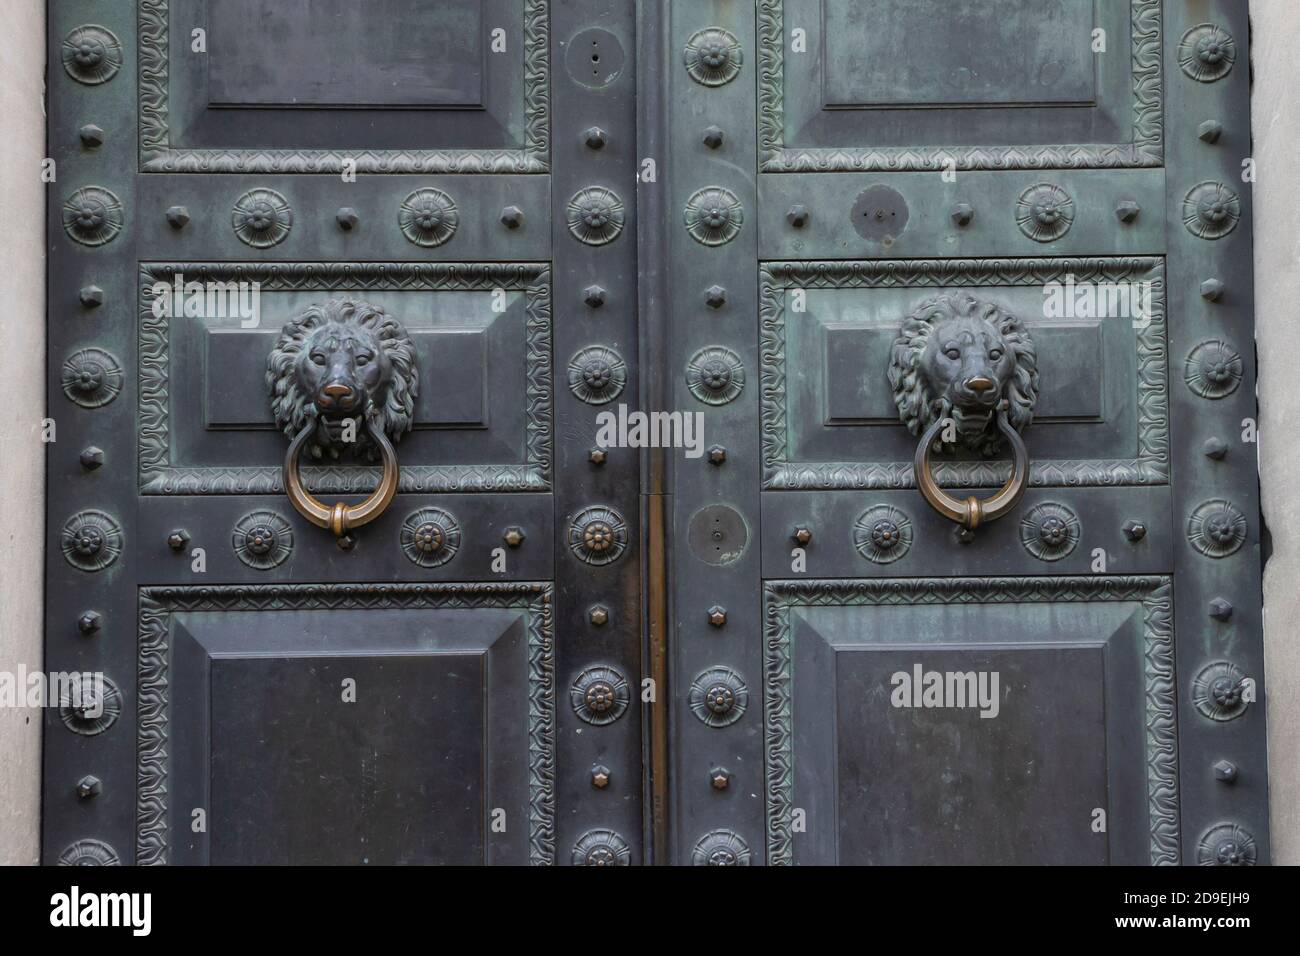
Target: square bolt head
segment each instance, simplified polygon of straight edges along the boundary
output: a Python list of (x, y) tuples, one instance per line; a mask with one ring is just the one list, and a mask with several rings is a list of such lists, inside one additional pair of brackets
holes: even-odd
[(608, 623), (609, 617), (608, 609), (600, 605), (594, 605), (589, 612), (589, 617), (592, 624), (598, 626), (602, 626)]
[(601, 149), (608, 142), (608, 135), (606, 131), (597, 126), (593, 126), (586, 129), (583, 134), (583, 141), (590, 149)]
[(1220, 300), (1225, 289), (1224, 283), (1216, 278), (1212, 278), (1204, 280), (1200, 287), (1200, 293), (1202, 297), (1211, 302), (1216, 302)]
[(797, 526), (793, 531), (791, 535), (792, 539), (800, 545), (806, 545), (812, 540), (812, 530), (805, 526)]
[(1216, 143), (1219, 139), (1223, 129), (1222, 124), (1214, 120), (1208, 120), (1201, 123), (1198, 128), (1198, 137), (1203, 141), (1211, 144)]
[(593, 284), (584, 289), (584, 301), (590, 308), (597, 308), (601, 306), (606, 302), (607, 294), (605, 289), (598, 285)]
[(98, 631), (102, 624), (102, 617), (100, 613), (96, 611), (87, 611), (78, 619), (78, 626), (81, 633), (89, 635)]
[(968, 203), (958, 203), (953, 205), (950, 211), (950, 216), (953, 222), (959, 226), (967, 226), (972, 221), (974, 214), (974, 209), (972, 205)]
[(607, 459), (607, 454), (606, 450), (599, 448), (594, 448), (589, 453), (589, 461), (593, 464), (598, 466), (606, 464)]
[(722, 446), (716, 445), (709, 448), (708, 456), (710, 463), (716, 465), (721, 465), (726, 461), (727, 455), (727, 450)]
[(517, 229), (522, 225), (524, 217), (523, 211), (517, 205), (509, 205), (504, 207), (501, 214), (500, 221), (507, 227), (511, 229)]
[(83, 145), (89, 148), (96, 148), (102, 145), (105, 140), (105, 131), (100, 127), (93, 124), (86, 124), (81, 127), (79, 131), (79, 136)]
[(169, 547), (175, 551), (179, 551), (183, 549), (190, 540), (189, 534), (183, 529), (177, 529), (170, 534), (167, 540)]
[(722, 145), (724, 137), (723, 131), (718, 125), (711, 125), (705, 129), (703, 137), (703, 142), (709, 149), (717, 149)]
[(1216, 437), (1211, 437), (1204, 442), (1202, 448), (1204, 454), (1208, 457), (1214, 460), (1221, 460), (1226, 457), (1228, 450), (1228, 446), (1226, 442), (1220, 438)]
[(1231, 618), (1234, 608), (1230, 602), (1221, 597), (1216, 597), (1209, 602), (1209, 607), (1208, 612), (1211, 617), (1217, 620), (1225, 622)]
[(1135, 543), (1142, 540), (1146, 536), (1147, 528), (1143, 522), (1135, 520), (1128, 520), (1123, 527), (1123, 533), (1128, 540)]
[(519, 548), (525, 540), (526, 536), (522, 528), (515, 526), (505, 529), (503, 535), (503, 539), (508, 546), (512, 548)]
[(346, 231), (351, 231), (359, 224), (359, 214), (353, 207), (341, 207), (336, 214), (336, 220), (340, 228)]
[(1226, 760), (1220, 760), (1214, 764), (1213, 768), (1216, 780), (1226, 783), (1234, 783), (1238, 774), (1238, 768), (1233, 762)]
[(170, 225), (175, 229), (182, 229), (191, 221), (191, 217), (187, 207), (180, 205), (169, 207), (166, 216)]
[(728, 788), (732, 775), (730, 771), (722, 767), (715, 767), (710, 770), (709, 774), (711, 786), (717, 790), (724, 790)]
[(709, 609), (708, 614), (710, 624), (715, 627), (721, 627), (725, 625), (727, 617), (725, 608), (719, 605), (714, 605)]
[(1117, 217), (1121, 222), (1130, 223), (1136, 220), (1140, 212), (1140, 206), (1135, 200), (1123, 200), (1117, 204), (1115, 210)]
[(810, 218), (810, 214), (807, 208), (804, 204), (797, 203), (791, 205), (787, 213), (787, 219), (791, 226), (795, 228), (802, 228), (807, 224)]
[(94, 285), (88, 285), (80, 290), (79, 295), (80, 302), (87, 308), (96, 308), (103, 304), (104, 300), (104, 292), (102, 288)]
[(86, 799), (97, 795), (101, 792), (102, 786), (100, 779), (92, 775), (86, 775), (79, 780), (76, 789), (77, 796), (82, 799)]
[(80, 453), (80, 462), (83, 467), (88, 470), (93, 470), (97, 469), (103, 465), (105, 458), (104, 450), (96, 446), (89, 446)]
[(602, 765), (593, 765), (591, 772), (591, 781), (594, 788), (601, 789), (605, 789), (609, 784), (611, 777), (611, 773), (609, 769)]
[(705, 291), (705, 300), (707, 305), (715, 309), (720, 308), (726, 301), (727, 296), (726, 289), (719, 285), (715, 284), (708, 287)]

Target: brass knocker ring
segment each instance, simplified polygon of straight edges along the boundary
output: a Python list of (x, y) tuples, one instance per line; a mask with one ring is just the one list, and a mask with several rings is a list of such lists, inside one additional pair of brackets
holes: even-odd
[(918, 489), (929, 504), (943, 516), (962, 525), (969, 530), (973, 530), (983, 523), (997, 519), (1015, 508), (1026, 490), (1030, 463), (1026, 447), (1018, 432), (1008, 423), (1005, 411), (999, 411), (997, 418), (998, 428), (1011, 444), (1013, 460), (1013, 473), (1004, 486), (991, 497), (981, 500), (972, 495), (962, 501), (948, 494), (936, 483), (931, 472), (930, 459), (932, 445), (944, 425), (945, 419), (937, 419), (922, 435), (914, 457), (914, 468)]
[(283, 466), (283, 477), (286, 494), (297, 511), (314, 525), (331, 530), (337, 537), (342, 537), (351, 530), (363, 526), (381, 515), (391, 503), (398, 489), (400, 471), (396, 453), (383, 428), (368, 419), (366, 429), (379, 448), (382, 456), (382, 475), (379, 485), (372, 494), (359, 504), (346, 506), (342, 501), (329, 506), (317, 499), (303, 486), (299, 469), (299, 459), (302, 449), (316, 428), (316, 422), (312, 422), (297, 435), (289, 447)]

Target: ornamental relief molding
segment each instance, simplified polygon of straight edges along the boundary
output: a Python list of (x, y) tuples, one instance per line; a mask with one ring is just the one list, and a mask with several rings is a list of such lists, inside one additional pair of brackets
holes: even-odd
[(139, 144), (142, 172), (216, 173), (341, 173), (346, 162), (354, 162), (357, 173), (417, 174), (422, 173), (544, 173), (550, 171), (550, 0), (523, 0), (524, 143), (521, 148), (386, 150), (189, 148), (173, 144), (170, 117), (170, 71), (169, 0), (137, 0), (139, 116)]
[[(146, 293), (157, 282), (170, 283), (177, 273), (197, 282), (258, 282), (262, 292), (317, 291), (324, 300), (341, 288), (357, 293), (368, 291), (465, 291), (520, 290), (525, 297), (525, 462), (509, 464), (403, 465), (399, 492), (544, 491), (551, 489), (553, 388), (551, 352), (551, 299), (549, 266), (541, 263), (148, 263), (141, 266), (139, 301), (139, 408), (138, 453), (142, 495), (211, 494), (283, 494), (281, 466), (216, 467), (175, 465), (171, 460), (169, 318), (156, 316)], [(331, 465), (303, 467), (304, 480), (314, 492), (335, 494), (364, 493), (376, 486), (379, 470), (368, 466)]]
[(528, 802), (529, 862), (535, 866), (555, 863), (555, 752), (554, 597), (551, 584), (488, 582), (468, 584), (433, 583), (309, 584), (200, 587), (147, 587), (140, 589), (137, 651), (136, 798), (136, 865), (169, 863), (169, 684), (171, 617), (175, 612), (268, 612), (280, 610), (516, 608), (526, 613), (528, 669)]
[[(786, 354), (786, 290), (791, 289), (915, 288), (918, 303), (936, 289), (990, 286), (1038, 286), (1072, 276), (1077, 283), (1149, 280), (1152, 284), (1151, 318), (1144, 328), (1133, 330), (1138, 353), (1136, 382), (1137, 456), (1131, 459), (1064, 459), (1032, 460), (1028, 485), (1032, 487), (1144, 485), (1161, 485), (1169, 483), (1169, 422), (1164, 263), (1157, 257), (1065, 258), (1061, 259), (972, 259), (863, 261), (794, 261), (769, 263), (760, 267), (760, 413), (764, 490), (829, 490), (904, 489), (916, 487), (912, 461), (883, 462), (821, 461), (799, 462), (790, 459)], [(934, 466), (935, 481), (946, 487), (972, 488), (1002, 485), (1011, 473), (1009, 461), (943, 461)]]
[(767, 858), (770, 865), (793, 865), (794, 764), (793, 675), (791, 608), (819, 606), (979, 605), (999, 604), (1134, 601), (1143, 605), (1143, 635), (1144, 717), (1150, 864), (1178, 865), (1180, 861), (1178, 750), (1171, 578), (1150, 576), (1072, 577), (808, 580), (773, 581), (764, 586), (764, 675), (763, 690)]
[(1010, 169), (1159, 167), (1164, 161), (1162, 15), (1161, 0), (1131, 0), (1132, 49), (1131, 53), (1132, 101), (1131, 140), (1121, 143), (943, 147), (919, 146), (887, 147), (824, 147), (787, 145), (785, 141), (785, 49), (784, 0), (758, 0), (758, 136), (760, 170), (764, 172), (800, 172), (939, 171), (951, 159), (962, 170)]

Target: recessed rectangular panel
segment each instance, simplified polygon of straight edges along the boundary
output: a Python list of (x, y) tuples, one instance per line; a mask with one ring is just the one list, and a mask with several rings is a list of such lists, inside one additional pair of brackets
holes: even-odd
[[(355, 865), (369, 863), (472, 864), (484, 861), (485, 660), (480, 654), (430, 657), (266, 657), (217, 659), (211, 667), (211, 864), (302, 864)], [(350, 680), (361, 690), (353, 703), (343, 700), (343, 689)]]
[(1092, 4), (1081, 0), (1046, 0), (1027, 6), (1019, 0), (874, 0), (870, 3), (823, 0), (826, 46), (824, 76), (826, 106), (884, 106), (999, 105), (1090, 102), (1095, 96), (1094, 57), (1089, 47), (1094, 23)]
[(209, 103), (215, 106), (272, 105), (286, 107), (353, 106), (476, 106), (482, 102), (482, 32), (479, 0), (371, 0), (361, 5), (352, 0), (312, 0), (308, 16), (302, 16), (297, 4), (274, 0), (220, 0), (209, 5)]
[[(1168, 578), (1135, 577), (972, 578), (772, 582), (766, 590), (764, 690), (770, 862), (866, 864), (1072, 864), (1176, 862), (1178, 855), (1171, 590)], [(794, 807), (803, 812), (804, 829), (787, 827)], [(1108, 822), (1104, 832), (1095, 826), (1099, 810)]]

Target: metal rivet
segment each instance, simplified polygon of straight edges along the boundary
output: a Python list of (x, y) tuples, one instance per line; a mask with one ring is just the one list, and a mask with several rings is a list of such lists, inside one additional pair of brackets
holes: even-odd
[(724, 790), (728, 788), (732, 775), (725, 767), (714, 767), (709, 771), (710, 782), (713, 788), (717, 790)]
[(170, 533), (167, 540), (168, 545), (173, 551), (181, 551), (191, 539), (187, 531), (183, 529), (178, 529)]
[(92, 634), (98, 631), (102, 624), (102, 616), (99, 612), (91, 610), (85, 613), (78, 619), (78, 627), (81, 633), (87, 635)]
[(1126, 538), (1131, 542), (1137, 542), (1141, 540), (1146, 536), (1147, 528), (1143, 522), (1135, 520), (1128, 520), (1123, 527), (1123, 532)]
[(1204, 442), (1202, 447), (1204, 455), (1214, 460), (1222, 460), (1226, 455), (1228, 451), (1228, 444), (1218, 437), (1211, 437)]
[(807, 545), (811, 540), (812, 536), (812, 532), (807, 526), (797, 526), (793, 531), (791, 536), (794, 541), (801, 545)]
[(86, 775), (79, 780), (76, 787), (76, 792), (79, 798), (84, 799), (96, 796), (102, 791), (102, 784), (100, 779), (92, 775)]
[(346, 231), (351, 231), (359, 224), (359, 214), (353, 207), (341, 207), (336, 214), (336, 220), (340, 228)]
[(95, 308), (103, 304), (104, 300), (104, 292), (102, 288), (94, 285), (90, 285), (81, 289), (79, 293), (79, 298), (83, 306), (87, 308)]
[(508, 546), (512, 548), (519, 548), (525, 540), (526, 536), (522, 528), (515, 526), (505, 529), (503, 535), (503, 539)]
[(596, 448), (589, 451), (589, 461), (595, 465), (604, 465), (607, 460), (607, 454), (606, 449)]
[(177, 230), (182, 229), (191, 221), (191, 217), (187, 207), (180, 205), (170, 207), (167, 211), (166, 217), (170, 225)]
[(1206, 143), (1216, 143), (1219, 139), (1223, 129), (1222, 124), (1214, 120), (1208, 120), (1201, 123), (1198, 127), (1197, 136)]
[(954, 223), (959, 226), (967, 226), (972, 221), (974, 214), (974, 208), (968, 203), (958, 203), (953, 205), (950, 211), (950, 216)]
[(716, 125), (711, 125), (705, 129), (703, 139), (704, 144), (711, 149), (717, 149), (722, 145), (724, 137), (723, 130)]
[(511, 229), (517, 229), (522, 225), (524, 217), (523, 211), (518, 206), (512, 205), (504, 207), (501, 214), (500, 221), (506, 226)]
[(1216, 278), (1210, 278), (1202, 282), (1200, 289), (1201, 296), (1209, 301), (1216, 302), (1220, 300), (1225, 289), (1224, 283)]
[(591, 772), (591, 780), (593, 787), (600, 789), (604, 789), (608, 786), (611, 777), (611, 773), (609, 769), (601, 765), (593, 765)]
[(597, 126), (593, 126), (586, 129), (583, 134), (583, 140), (588, 147), (594, 150), (603, 148), (606, 144), (608, 140), (608, 135), (606, 131)]
[(356, 538), (350, 534), (344, 534), (336, 539), (336, 544), (341, 551), (348, 552), (354, 548), (356, 543)]
[(726, 461), (727, 453), (725, 447), (716, 444), (709, 449), (708, 457), (711, 464), (716, 465), (721, 465)]
[(954, 527), (953, 536), (958, 543), (963, 545), (972, 543), (975, 539), (975, 532), (971, 529), (962, 526)]
[(1117, 204), (1115, 211), (1118, 218), (1121, 222), (1130, 223), (1134, 221), (1138, 216), (1140, 212), (1140, 206), (1135, 200), (1123, 200)]
[(92, 148), (96, 148), (102, 145), (105, 139), (105, 131), (100, 127), (93, 124), (86, 124), (81, 127), (79, 131), (79, 136), (83, 144), (87, 147)]
[(710, 624), (715, 627), (721, 627), (726, 624), (727, 616), (725, 608), (719, 605), (713, 605), (708, 612), (708, 616)]
[(1234, 608), (1230, 602), (1221, 597), (1216, 597), (1209, 602), (1208, 612), (1211, 617), (1217, 620), (1225, 622), (1231, 618)]
[(797, 203), (790, 206), (786, 217), (791, 226), (795, 228), (802, 228), (807, 224), (810, 218), (810, 214), (807, 208), (804, 204)]
[(603, 626), (609, 621), (609, 614), (608, 609), (600, 605), (594, 605), (589, 612), (589, 617), (592, 624), (598, 626)]
[(1238, 768), (1232, 761), (1226, 760), (1220, 760), (1213, 765), (1214, 774), (1216, 779), (1225, 783), (1234, 783), (1238, 775)]
[(606, 302), (607, 294), (605, 289), (598, 285), (590, 285), (584, 289), (584, 301), (589, 307), (596, 308), (600, 307)]
[(104, 451), (100, 448), (96, 446), (89, 446), (80, 453), (80, 462), (83, 467), (88, 470), (93, 470), (97, 469), (103, 465), (105, 457)]
[(715, 309), (720, 308), (726, 301), (727, 296), (726, 289), (716, 284), (709, 287), (705, 290), (705, 301), (708, 306)]

